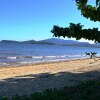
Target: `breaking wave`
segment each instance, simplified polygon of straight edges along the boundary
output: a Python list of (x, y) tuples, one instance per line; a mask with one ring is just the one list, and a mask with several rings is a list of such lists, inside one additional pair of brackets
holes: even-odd
[(61, 55), (59, 56), (12, 56), (4, 57), (0, 57), (0, 66), (16, 65), (25, 64), (40, 63), (52, 62), (56, 62), (69, 60), (83, 58), (86, 56), (78, 55)]

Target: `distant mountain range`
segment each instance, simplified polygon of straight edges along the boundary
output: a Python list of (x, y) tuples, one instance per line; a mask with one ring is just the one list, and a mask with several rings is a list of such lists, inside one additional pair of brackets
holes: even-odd
[(90, 47), (98, 47), (99, 48), (100, 47), (100, 43), (96, 44), (91, 44), (87, 42), (80, 42), (72, 40), (67, 40), (55, 38), (49, 38), (51, 39), (47, 39), (38, 41), (32, 40), (19, 42), (19, 41), (6, 40), (2, 40), (1, 43), (22, 43), (35, 44), (44, 44), (53, 45), (57, 45), (70, 46), (77, 46)]

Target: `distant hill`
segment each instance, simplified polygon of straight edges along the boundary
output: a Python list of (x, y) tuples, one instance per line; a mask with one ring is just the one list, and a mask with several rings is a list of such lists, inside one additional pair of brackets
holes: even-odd
[(100, 47), (100, 43), (96, 44), (91, 44), (87, 42), (80, 42), (73, 40), (67, 40), (56, 38), (49, 38), (51, 39), (47, 39), (39, 41), (37, 42), (45, 42), (52, 43), (56, 45), (70, 46), (75, 46), (88, 47), (98, 47), (99, 48)]
[(20, 41), (7, 40), (3, 40), (1, 41), (0, 42), (3, 43), (20, 43), (33, 44), (46, 44), (51, 45), (55, 45), (55, 44), (47, 41), (46, 43), (46, 41), (42, 42), (44, 41), (39, 41), (31, 40), (19, 42)]
[(18, 41), (10, 40), (2, 40), (1, 43), (20, 43)]
[(57, 45), (70, 46), (77, 46), (90, 47), (96, 47), (100, 48), (100, 43), (96, 44), (91, 44), (87, 42), (80, 42), (72, 40), (67, 40), (56, 38), (51, 38), (47, 39), (38, 41), (32, 40), (19, 42), (19, 41), (6, 40), (2, 40), (1, 43), (22, 43), (35, 44), (44, 44), (53, 45)]
[(49, 38), (51, 39), (42, 40), (38, 42), (46, 42), (53, 43), (58, 45), (62, 45), (69, 44), (67, 45), (79, 43), (76, 41), (70, 40), (66, 40), (54, 38)]
[(93, 45), (98, 46), (100, 47), (100, 43), (98, 43)]
[(42, 40), (38, 42), (46, 42), (53, 43), (57, 45), (70, 46), (93, 46), (93, 45), (87, 42), (80, 42), (72, 40), (67, 40), (55, 38), (49, 38), (51, 39)]
[(46, 44), (50, 45), (54, 45), (56, 44), (46, 41), (40, 41), (30, 40), (29, 41), (25, 41), (21, 42), (24, 43), (37, 44)]
[(37, 41), (33, 40), (28, 40), (30, 41), (22, 41), (22, 43), (35, 43)]

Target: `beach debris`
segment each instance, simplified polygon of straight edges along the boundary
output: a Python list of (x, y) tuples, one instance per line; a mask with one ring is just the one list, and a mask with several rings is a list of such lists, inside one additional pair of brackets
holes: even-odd
[(89, 58), (92, 58), (96, 56), (97, 52), (88, 52), (90, 53), (86, 52), (84, 53), (89, 56), (91, 57)]

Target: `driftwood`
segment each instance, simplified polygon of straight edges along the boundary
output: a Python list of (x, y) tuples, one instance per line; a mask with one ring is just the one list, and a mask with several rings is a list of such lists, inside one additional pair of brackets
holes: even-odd
[(89, 52), (91, 53), (85, 52), (86, 55), (90, 56), (90, 58), (96, 57), (94, 56), (98, 53), (96, 52)]

